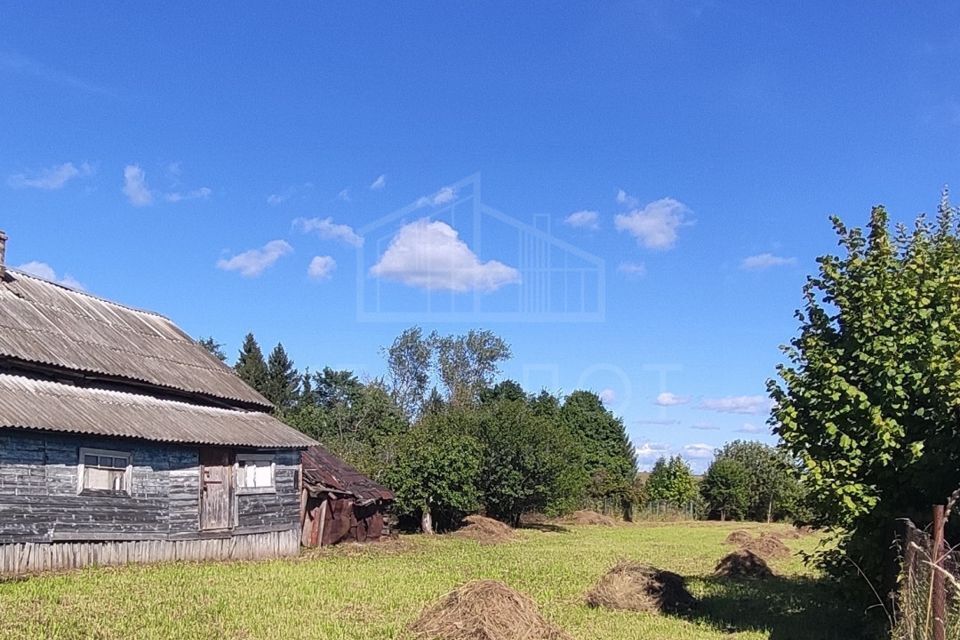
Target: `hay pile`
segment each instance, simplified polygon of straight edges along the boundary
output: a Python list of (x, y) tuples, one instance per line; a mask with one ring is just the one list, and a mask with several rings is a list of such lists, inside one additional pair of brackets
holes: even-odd
[(772, 532), (766, 535), (782, 540), (796, 540), (802, 538), (803, 534), (795, 527), (790, 527), (790, 528), (779, 531)]
[(715, 570), (716, 577), (737, 578), (755, 578), (760, 579), (772, 577), (773, 573), (763, 558), (746, 549), (741, 549), (724, 556), (718, 563)]
[(516, 539), (515, 531), (508, 525), (497, 520), (477, 515), (472, 515), (464, 518), (464, 525), (451, 535), (476, 541), (485, 544), (495, 544), (512, 541)]
[(565, 524), (582, 525), (614, 526), (618, 523), (615, 519), (597, 512), (588, 510), (581, 510), (571, 513), (560, 521)]
[(661, 612), (674, 613), (687, 611), (695, 605), (696, 601), (685, 587), (683, 578), (674, 573), (657, 569), (650, 566), (628, 561), (622, 561), (605, 574), (600, 580), (586, 595), (586, 601), (589, 606), (625, 610), (657, 613)]
[(767, 559), (774, 558), (782, 558), (789, 557), (792, 553), (788, 547), (780, 540), (772, 536), (766, 535), (760, 537), (752, 540), (743, 546), (743, 548)]
[(448, 594), (426, 610), (408, 627), (415, 637), (424, 640), (573, 640), (570, 636), (544, 619), (531, 599), (500, 582), (489, 580), (481, 580), (468, 583)]
[(725, 542), (729, 544), (740, 545), (744, 545), (752, 542), (754, 538), (748, 531), (742, 530), (735, 530), (728, 535)]

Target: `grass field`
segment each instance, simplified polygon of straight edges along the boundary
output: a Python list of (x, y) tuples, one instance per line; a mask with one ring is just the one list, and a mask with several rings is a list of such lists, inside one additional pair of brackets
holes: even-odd
[[(524, 530), (520, 541), (490, 547), (450, 537), (406, 536), (398, 542), (361, 548), (350, 546), (308, 553), (296, 559), (242, 563), (175, 564), (95, 569), (0, 583), (0, 638), (270, 638), (371, 639), (404, 638), (404, 628), (427, 604), (466, 581), (479, 578), (499, 579), (536, 599), (545, 615), (580, 640), (669, 639), (848, 639), (856, 637), (858, 612), (843, 610), (842, 597), (816, 580), (796, 558), (770, 563), (781, 577), (766, 581), (741, 583), (717, 580), (709, 576), (717, 560), (731, 548), (722, 542), (729, 532), (742, 526), (712, 523), (632, 524), (615, 527), (570, 527), (560, 531)], [(696, 612), (687, 618), (593, 610), (582, 604), (582, 594), (619, 558), (637, 559), (687, 576), (689, 589), (702, 601)], [(813, 550), (817, 539), (813, 536), (787, 543), (795, 550)], [(753, 525), (753, 529), (776, 529), (779, 525)]]

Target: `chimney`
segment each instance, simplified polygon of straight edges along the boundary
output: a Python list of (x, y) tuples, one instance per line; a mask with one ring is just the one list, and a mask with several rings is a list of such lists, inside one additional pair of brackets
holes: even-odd
[(6, 248), (6, 244), (8, 237), (3, 230), (0, 230), (0, 280), (5, 279), (6, 273), (5, 252)]

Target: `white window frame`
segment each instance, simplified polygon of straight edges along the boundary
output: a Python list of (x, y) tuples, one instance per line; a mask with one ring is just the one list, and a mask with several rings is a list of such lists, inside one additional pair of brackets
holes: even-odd
[[(79, 447), (78, 474), (78, 483), (77, 492), (80, 496), (85, 490), (84, 484), (85, 468), (85, 457), (88, 455), (103, 456), (107, 456), (115, 458), (125, 458), (127, 462), (124, 474), (124, 484), (126, 488), (121, 491), (108, 491), (111, 493), (119, 495), (132, 495), (132, 482), (133, 454), (129, 451), (120, 451), (90, 448)], [(101, 491), (103, 490), (85, 489), (88, 491)]]
[[(235, 488), (237, 495), (252, 494), (271, 494), (276, 493), (276, 458), (275, 454), (269, 453), (253, 453), (239, 452), (235, 454), (234, 470)], [(248, 460), (253, 461), (270, 461), (270, 486), (264, 487), (246, 487), (242, 486), (240, 477), (241, 463)]]

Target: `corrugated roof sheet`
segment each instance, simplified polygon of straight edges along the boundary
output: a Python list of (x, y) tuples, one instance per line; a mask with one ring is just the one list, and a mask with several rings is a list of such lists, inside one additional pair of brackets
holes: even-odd
[(0, 427), (36, 429), (82, 434), (139, 438), (153, 441), (270, 448), (304, 448), (317, 443), (313, 440), (265, 413), (202, 406), (143, 395), (96, 388), (82, 387), (8, 374), (0, 374)]
[(302, 453), (302, 470), (304, 482), (351, 494), (363, 500), (394, 500), (394, 494), (321, 446), (316, 444)]
[(270, 407), (269, 401), (246, 384), (227, 367), (197, 344), (168, 319), (157, 314), (134, 309), (28, 275), (15, 270), (8, 270), (8, 278), (0, 284), (0, 355), (36, 363), (61, 367), (83, 372), (127, 379), (193, 393)]

